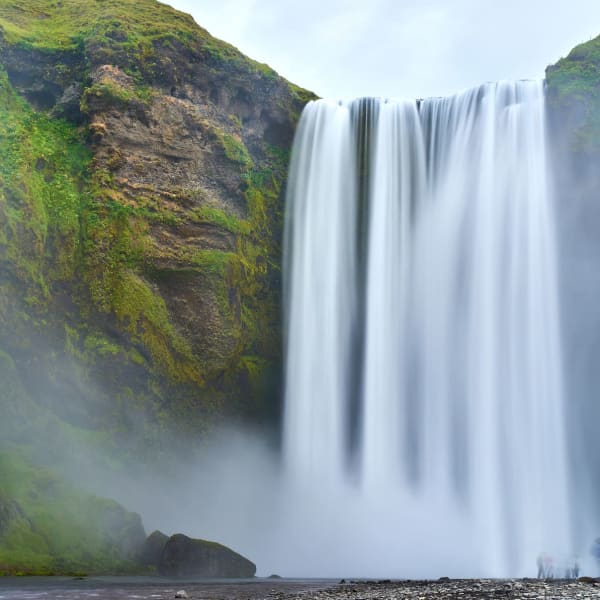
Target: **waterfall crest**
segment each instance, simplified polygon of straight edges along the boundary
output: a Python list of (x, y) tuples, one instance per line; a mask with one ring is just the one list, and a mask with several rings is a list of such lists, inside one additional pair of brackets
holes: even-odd
[[(353, 515), (376, 516), (400, 526), (410, 521), (412, 506), (426, 506), (439, 514), (430, 520), (432, 529), (452, 520), (455, 535), (467, 535), (475, 551), (479, 573), (496, 576), (528, 574), (540, 551), (567, 553), (571, 544), (554, 219), (547, 161), (543, 82), (492, 83), (449, 98), (408, 101), (359, 100), (351, 102), (314, 101), (305, 108), (295, 140), (287, 196), (285, 252), (286, 367), (284, 426), (284, 466), (291, 484), (321, 486), (322, 492), (356, 503)], [(380, 496), (396, 499), (394, 518), (376, 508)], [(424, 524), (423, 536), (433, 535)]]

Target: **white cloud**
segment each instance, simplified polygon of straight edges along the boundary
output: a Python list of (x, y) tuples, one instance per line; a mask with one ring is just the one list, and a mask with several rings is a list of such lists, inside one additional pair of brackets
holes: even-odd
[(567, 3), (556, 0), (374, 0), (222, 0), (217, 4), (212, 0), (169, 0), (169, 4), (193, 15), (197, 22), (216, 36), (234, 45), (254, 59), (268, 63), (287, 79), (327, 97), (346, 97), (370, 95), (418, 97), (447, 94), (491, 80), (543, 77), (545, 67), (567, 53), (571, 47), (600, 33), (600, 3), (596, 0), (571, 0)]

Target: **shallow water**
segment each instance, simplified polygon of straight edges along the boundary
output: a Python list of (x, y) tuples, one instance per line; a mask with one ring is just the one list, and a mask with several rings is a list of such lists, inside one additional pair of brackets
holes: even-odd
[(252, 600), (326, 589), (336, 582), (329, 580), (301, 580), (256, 578), (247, 580), (207, 580), (201, 581), (182, 578), (126, 577), (93, 577), (82, 579), (55, 577), (0, 577), (0, 600), (35, 600), (40, 599), (91, 600), (98, 598), (111, 600), (132, 599), (165, 600), (174, 598), (177, 591), (185, 590), (190, 599), (211, 600)]

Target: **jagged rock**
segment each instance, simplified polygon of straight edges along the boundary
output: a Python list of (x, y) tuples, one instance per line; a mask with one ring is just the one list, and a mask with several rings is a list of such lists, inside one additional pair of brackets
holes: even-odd
[(179, 576), (225, 578), (250, 578), (255, 575), (256, 567), (254, 563), (230, 549), (218, 543), (190, 538), (182, 534), (177, 534), (169, 538), (163, 550), (158, 570), (160, 575), (167, 576)]
[(141, 548), (139, 556), (139, 560), (142, 565), (158, 568), (164, 548), (169, 538), (167, 535), (158, 530), (154, 530), (145, 540)]

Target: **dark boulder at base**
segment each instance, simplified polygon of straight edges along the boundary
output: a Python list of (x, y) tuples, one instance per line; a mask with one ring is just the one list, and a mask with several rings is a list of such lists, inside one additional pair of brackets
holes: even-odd
[(141, 547), (139, 555), (139, 562), (143, 565), (151, 567), (158, 567), (161, 559), (164, 548), (169, 538), (168, 536), (160, 531), (156, 530), (148, 536)]
[(159, 574), (165, 576), (178, 576), (220, 578), (249, 578), (254, 577), (256, 570), (256, 565), (244, 557), (223, 545), (213, 542), (190, 538), (182, 534), (177, 534), (170, 537), (164, 547), (158, 569)]

